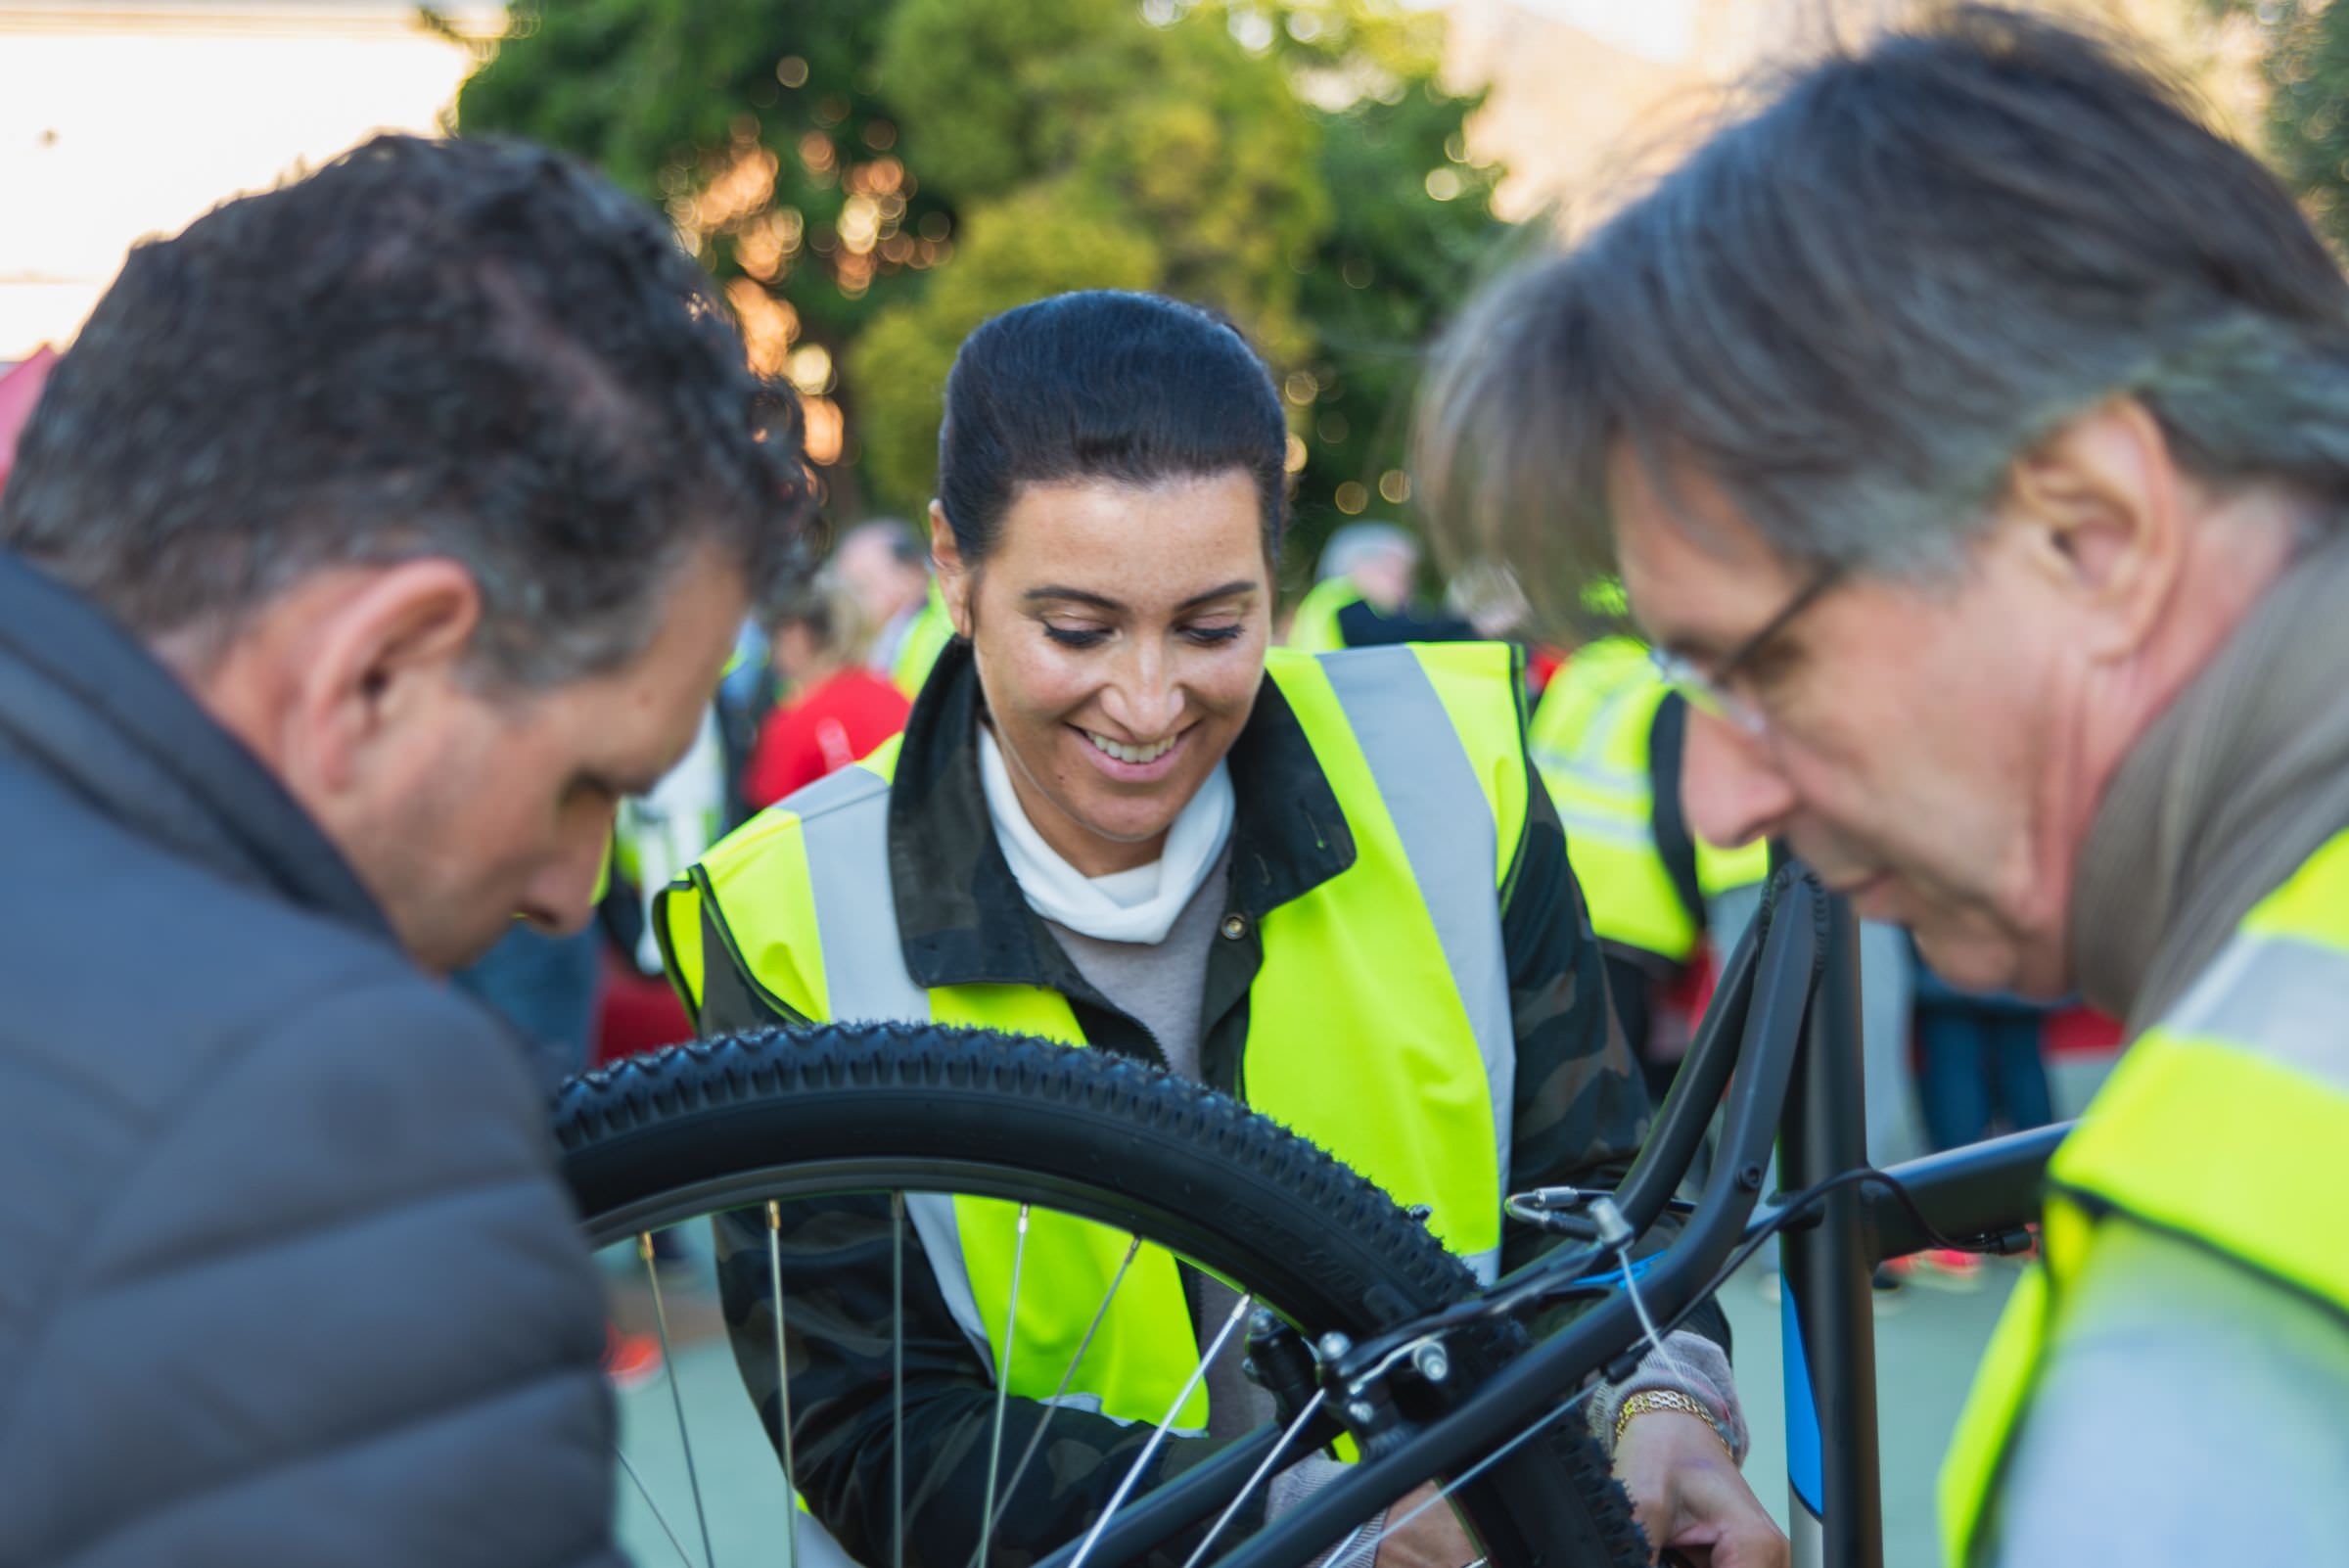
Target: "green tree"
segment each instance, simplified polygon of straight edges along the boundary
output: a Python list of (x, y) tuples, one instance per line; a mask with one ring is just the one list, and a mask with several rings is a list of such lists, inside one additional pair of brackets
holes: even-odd
[(2263, 33), (2262, 73), (2269, 90), (2268, 124), (2270, 151), (2283, 176), (2295, 187), (2312, 217), (2335, 246), (2349, 250), (2349, 7), (2299, 0), (2210, 0), (2213, 11), (2253, 18)]
[(1389, 95), (1366, 97), (1328, 115), (1321, 171), (1338, 217), (1305, 277), (1301, 307), (1320, 341), (1306, 383), (1291, 379), (1290, 393), (1311, 392), (1304, 405), (1308, 462), (1299, 478), (1297, 538), (1290, 557), (1304, 573), (1332, 527), (1360, 512), (1404, 516), (1410, 498), (1405, 465), (1408, 422), (1426, 347), (1481, 273), (1505, 228), (1491, 210), (1497, 170), (1468, 162), (1463, 122), (1480, 101), (1444, 92), (1429, 60), (1418, 72), (1399, 78)]
[(835, 484), (856, 471), (874, 497), (909, 511), (930, 494), (941, 386), (956, 346), (985, 317), (1045, 293), (1076, 287), (1157, 288), (1226, 311), (1267, 353), (1289, 395), (1303, 557), (1350, 511), (1397, 510), (1406, 407), (1423, 341), (1463, 293), (1493, 233), (1492, 172), (1467, 162), (1462, 129), (1477, 101), (1438, 86), (1441, 19), (1382, 0), (571, 0), (515, 5), (508, 37), (459, 96), (459, 128), (523, 134), (583, 155), (668, 209), (685, 241), (721, 281), (762, 369), (787, 370), (811, 400), (811, 426), (842, 428)]
[(1484, 271), (1507, 227), (1492, 210), (1500, 169), (1471, 160), (1466, 129), (1484, 95), (1450, 91), (1440, 78), (1446, 25), (1438, 13), (1378, 0), (1154, 0), (1167, 15), (1211, 19), (1256, 51), (1277, 59), (1317, 128), (1318, 171), (1332, 219), (1316, 244), (1292, 261), (1300, 282), (1297, 309), (1314, 339), (1312, 353), (1276, 361), (1297, 438), (1291, 460), (1298, 473), (1286, 576), (1292, 587), (1303, 587), (1328, 532), (1354, 516), (1409, 517), (1409, 488), (1405, 467), (1409, 415), (1426, 346)]
[(870, 471), (877, 493), (907, 509), (929, 496), (944, 375), (961, 339), (985, 318), (1052, 291), (1089, 286), (1161, 290), (1225, 311), (1278, 363), (1302, 357), (1313, 341), (1297, 315), (1298, 258), (1318, 241), (1328, 206), (1316, 176), (1314, 125), (1278, 62), (1245, 49), (1216, 18), (1200, 16), (1154, 25), (1117, 0), (898, 0), (880, 62), (881, 80), (904, 110), (907, 155), (925, 168), (953, 168), (968, 199), (955, 260), (915, 300), (890, 306), (852, 352), (851, 366), (872, 419)]
[(877, 91), (874, 65), (889, 8), (857, 0), (570, 0), (548, 4), (515, 3), (504, 41), (461, 88), (454, 116), (462, 134), (520, 134), (579, 155), (668, 212), (681, 239), (719, 280), (762, 372), (787, 374), (810, 400), (811, 446), (818, 457), (835, 458), (834, 484), (852, 474), (857, 455), (852, 393), (838, 385), (837, 367), (849, 346), (891, 292), (951, 255), (952, 210), (903, 163), (898, 122)]
[(1157, 282), (1161, 258), (1147, 240), (1120, 223), (1104, 222), (1081, 190), (1042, 184), (973, 209), (955, 264), (942, 269), (920, 300), (885, 311), (859, 339), (850, 364), (869, 414), (865, 456), (879, 493), (901, 512), (917, 513), (932, 492), (944, 382), (960, 342), (979, 324), (1006, 307), (1050, 293), (1088, 288), (1147, 289)]

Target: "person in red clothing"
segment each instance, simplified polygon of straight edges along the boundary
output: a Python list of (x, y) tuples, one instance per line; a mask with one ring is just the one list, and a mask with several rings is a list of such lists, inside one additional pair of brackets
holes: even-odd
[(858, 603), (829, 572), (793, 595), (778, 612), (771, 632), (772, 661), (786, 695), (769, 715), (760, 732), (746, 775), (744, 795), (753, 807), (763, 807), (837, 769), (863, 758), (904, 726), (911, 703), (888, 678), (865, 668), (862, 653), (871, 633)]

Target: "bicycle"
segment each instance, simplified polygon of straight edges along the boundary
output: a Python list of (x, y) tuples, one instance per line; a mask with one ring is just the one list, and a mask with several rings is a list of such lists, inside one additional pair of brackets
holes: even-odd
[[(1298, 1568), (1434, 1477), (1495, 1568), (1645, 1563), (1646, 1547), (1577, 1408), (1599, 1373), (1620, 1377), (1773, 1234), (1782, 1234), (1794, 1561), (1822, 1568), (1877, 1568), (1880, 1558), (1868, 1275), (1876, 1263), (1934, 1245), (2015, 1252), (2028, 1244), (2041, 1170), (2064, 1129), (2045, 1129), (1874, 1173), (1863, 1161), (1852, 915), (1792, 868), (1775, 877), (1629, 1176), (1612, 1195), (1548, 1191), (1512, 1196), (1511, 1213), (1567, 1238), (1538, 1264), (1482, 1290), (1417, 1221), (1330, 1158), (1226, 1098), (1114, 1056), (925, 1026), (848, 1026), (707, 1042), (596, 1074), (566, 1090), (556, 1129), (589, 1239), (600, 1246), (721, 1211), (764, 1216), (776, 1366), (789, 1364), (779, 1235), (781, 1205), (886, 1193), (895, 1245), (898, 1344), (888, 1486), (895, 1523), (852, 1543), (872, 1568), (985, 1562), (995, 1532), (1023, 1503), (1051, 1411), (1017, 1450), (1005, 1449), (1003, 1369), (995, 1367), (995, 1433), (980, 1518), (942, 1527), (907, 1510), (902, 1360), (904, 1245), (920, 1205), (942, 1191), (1005, 1201), (1025, 1234), (1033, 1211), (1055, 1211), (1128, 1232), (1127, 1265), (1143, 1246), (1164, 1246), (1231, 1284), (1239, 1297), (1193, 1378), (1246, 1320), (1252, 1372), (1275, 1396), (1276, 1418), (1161, 1487), (1134, 1491), (1176, 1415), (1170, 1407), (1106, 1506), (1041, 1561), (1048, 1568), (1147, 1561), (1173, 1568)], [(1275, 1468), (1343, 1436), (1360, 1455), (1342, 1477), (1241, 1541), (1251, 1502)], [(765, 1423), (789, 1486), (799, 1485), (786, 1378)], [(1590, 1303), (1575, 1321), (1534, 1344), (1520, 1318), (1576, 1300)], [(1719, 1109), (1712, 1169), (1692, 1205), (1676, 1197)], [(1677, 1240), (1635, 1265), (1631, 1249), (1672, 1209), (1684, 1221)], [(1790, 1192), (1762, 1196), (1773, 1132)], [(1122, 1264), (1093, 1316), (1095, 1327), (1128, 1273)], [(806, 1528), (781, 1532), (790, 1561)]]

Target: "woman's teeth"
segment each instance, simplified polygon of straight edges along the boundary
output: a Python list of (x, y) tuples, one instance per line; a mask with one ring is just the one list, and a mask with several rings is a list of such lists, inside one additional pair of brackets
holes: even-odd
[(1119, 761), (1132, 764), (1147, 763), (1163, 756), (1176, 744), (1180, 736), (1173, 736), (1148, 746), (1139, 747), (1122, 744), (1094, 732), (1086, 731), (1085, 736), (1097, 749)]

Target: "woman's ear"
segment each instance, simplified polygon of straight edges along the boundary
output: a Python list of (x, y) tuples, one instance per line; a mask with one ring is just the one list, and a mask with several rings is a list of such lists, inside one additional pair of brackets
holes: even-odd
[(950, 619), (958, 634), (966, 638), (972, 636), (973, 615), (971, 596), (975, 586), (975, 574), (965, 562), (940, 500), (932, 499), (928, 509), (931, 530), (931, 557)]

